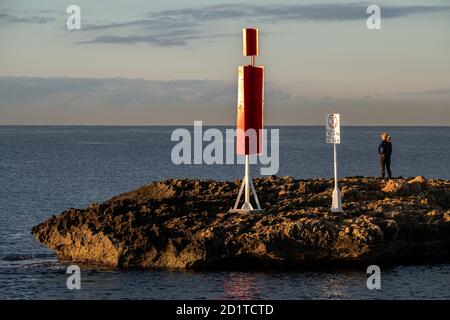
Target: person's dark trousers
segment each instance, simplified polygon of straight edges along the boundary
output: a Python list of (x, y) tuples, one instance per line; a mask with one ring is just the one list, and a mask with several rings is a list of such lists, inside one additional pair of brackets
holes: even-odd
[(380, 157), (381, 171), (381, 175), (383, 179), (385, 176), (385, 169), (387, 170), (388, 176), (390, 179), (392, 175), (391, 173), (390, 164), (391, 161), (390, 156), (382, 155)]

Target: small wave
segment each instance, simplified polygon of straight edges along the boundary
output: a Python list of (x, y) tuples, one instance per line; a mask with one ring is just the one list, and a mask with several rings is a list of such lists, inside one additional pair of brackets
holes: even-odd
[(90, 145), (111, 145), (115, 143), (110, 142), (91, 141), (80, 141), (76, 143), (79, 143), (77, 144)]
[(4, 261), (20, 261), (38, 259), (48, 259), (56, 257), (52, 254), (10, 254), (5, 256), (1, 259)]

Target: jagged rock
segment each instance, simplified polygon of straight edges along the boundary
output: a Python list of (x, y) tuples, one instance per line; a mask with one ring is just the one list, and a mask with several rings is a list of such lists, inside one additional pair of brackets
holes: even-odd
[(265, 214), (244, 214), (227, 212), (235, 201), (241, 181), (227, 182), (192, 179), (176, 179), (157, 182), (117, 196), (103, 203), (90, 205), (87, 209), (70, 209), (34, 227), (32, 231), (36, 239), (55, 251), (60, 259), (99, 265), (117, 266), (121, 268), (235, 268), (296, 267), (337, 264), (364, 265), (368, 263), (401, 263), (412, 261), (450, 260), (450, 181), (424, 178), (385, 180), (377, 178), (349, 177), (338, 180), (343, 196), (343, 213), (330, 213), (333, 180), (317, 179), (300, 180), (289, 177), (272, 177), (253, 179), (261, 203), (267, 205)]
[(419, 193), (423, 191), (426, 187), (426, 179), (422, 176), (417, 176), (417, 177), (409, 181), (408, 180), (409, 187), (409, 191), (412, 193)]
[(392, 194), (403, 195), (408, 195), (410, 191), (409, 185), (405, 180), (401, 179), (402, 180), (388, 180), (388, 181), (382, 190), (383, 192)]

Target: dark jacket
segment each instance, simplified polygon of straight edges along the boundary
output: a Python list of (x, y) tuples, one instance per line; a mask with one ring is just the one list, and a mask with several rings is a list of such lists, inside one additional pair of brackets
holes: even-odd
[(390, 157), (392, 153), (392, 144), (389, 142), (385, 140), (383, 140), (380, 144), (378, 148), (378, 153), (381, 155)]

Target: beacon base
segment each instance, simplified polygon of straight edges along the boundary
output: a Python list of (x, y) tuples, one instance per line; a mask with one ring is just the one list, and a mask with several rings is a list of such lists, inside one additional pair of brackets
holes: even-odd
[(265, 210), (263, 209), (253, 209), (249, 210), (243, 209), (234, 209), (232, 208), (227, 212), (232, 213), (265, 213)]
[(333, 190), (332, 197), (332, 206), (331, 211), (334, 212), (343, 212), (342, 207), (341, 193), (338, 187)]
[[(263, 210), (260, 205), (259, 200), (257, 196), (256, 189), (250, 176), (249, 171), (249, 157), (247, 154), (245, 157), (245, 175), (242, 181), (239, 191), (237, 199), (236, 199), (234, 207), (230, 209), (230, 212), (248, 213), (264, 211)], [(250, 188), (251, 188), (256, 205), (256, 209), (251, 205), (250, 200)], [(245, 193), (244, 203), (240, 209), (238, 207), (239, 203), (244, 190)]]

